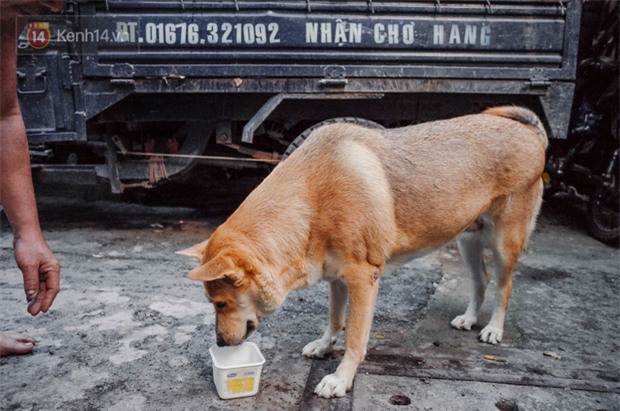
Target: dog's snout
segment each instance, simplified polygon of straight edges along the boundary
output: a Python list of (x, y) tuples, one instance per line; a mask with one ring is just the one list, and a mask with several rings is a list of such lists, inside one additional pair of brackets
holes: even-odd
[(229, 346), (229, 345), (222, 337), (218, 335), (216, 341), (216, 343), (218, 347), (222, 347)]
[(249, 320), (248, 320), (246, 324), (246, 334), (245, 338), (247, 338), (250, 334), (256, 330), (256, 325), (253, 321)]

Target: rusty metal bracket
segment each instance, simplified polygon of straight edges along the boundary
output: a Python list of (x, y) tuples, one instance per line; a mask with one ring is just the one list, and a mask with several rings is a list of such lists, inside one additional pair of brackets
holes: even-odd
[(45, 94), (48, 88), (47, 83), (47, 68), (35, 66), (35, 61), (31, 60), (30, 64), (26, 68), (26, 70), (17, 70), (18, 85), (17, 90), (18, 94), (22, 95), (33, 94)]
[(106, 142), (106, 148), (105, 155), (106, 161), (107, 173), (110, 183), (111, 193), (119, 194), (123, 192), (123, 188), (120, 179), (119, 171), (118, 166), (118, 160), (115, 148), (112, 139), (108, 138)]
[(125, 155), (129, 152), (124, 145), (121, 139), (118, 135), (113, 135), (111, 138), (112, 143), (119, 149), (121, 154), (124, 155)]
[(551, 81), (546, 78), (533, 77), (528, 84), (531, 90), (532, 89), (537, 89), (546, 90), (551, 85)]
[(337, 65), (332, 65), (324, 67), (324, 78), (318, 81), (321, 86), (341, 87), (345, 87), (348, 82), (346, 78), (346, 67)]
[(379, 99), (383, 97), (384, 93), (296, 93), (280, 93), (270, 98), (265, 103), (244, 126), (241, 140), (245, 143), (253, 143), (254, 133), (258, 128), (279, 105), (286, 99), (291, 100), (314, 99), (320, 100), (321, 99)]

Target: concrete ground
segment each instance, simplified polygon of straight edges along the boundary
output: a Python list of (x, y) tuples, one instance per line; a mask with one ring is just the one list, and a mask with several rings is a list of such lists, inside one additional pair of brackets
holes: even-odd
[[(208, 349), (215, 341), (213, 308), (206, 302), (201, 285), (184, 278), (195, 262), (173, 253), (205, 238), (226, 216), (211, 216), (192, 208), (149, 207), (109, 202), (85, 202), (43, 197), (40, 209), (46, 238), (62, 263), (62, 289), (50, 313), (34, 318), (27, 315), (20, 274), (13, 261), (10, 228), (4, 218), (0, 240), (0, 330), (14, 330), (30, 334), (39, 341), (31, 356), (0, 358), (0, 410), (484, 410), (620, 410), (620, 292), (619, 250), (595, 241), (585, 233), (578, 213), (564, 211), (561, 204), (547, 204), (528, 250), (522, 256), (516, 272), (504, 339), (499, 347), (482, 344), (475, 339), (480, 326), (470, 333), (449, 328), (450, 319), (463, 312), (468, 300), (469, 278), (453, 243), (435, 253), (401, 266), (392, 263), (391, 272), (383, 277), (366, 360), (358, 371), (353, 390), (344, 398), (329, 400), (316, 398), (312, 391), (321, 378), (337, 366), (344, 345), (328, 360), (309, 360), (300, 355), (304, 344), (320, 336), (327, 322), (326, 284), (290, 294), (280, 312), (265, 320), (250, 340), (257, 343), (266, 358), (259, 394), (255, 397), (223, 401), (216, 395)], [(488, 300), (482, 308), (481, 325), (488, 321), (492, 305)]]

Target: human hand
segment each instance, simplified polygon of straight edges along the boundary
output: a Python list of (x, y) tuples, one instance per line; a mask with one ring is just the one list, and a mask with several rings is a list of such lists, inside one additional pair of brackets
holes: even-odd
[(22, 271), (24, 280), (24, 289), (26, 294), (26, 298), (29, 303), (27, 309), (30, 314), (35, 316), (40, 312), (47, 312), (59, 291), (60, 283), (60, 264), (42, 236), (38, 235), (27, 237), (16, 235), (14, 242), (15, 257), (18, 267)]
[(0, 19), (3, 20), (12, 19), (19, 15), (34, 15), (42, 13), (48, 10), (55, 12), (59, 12), (62, 8), (64, 6), (65, 0), (1, 0), (0, 5)]

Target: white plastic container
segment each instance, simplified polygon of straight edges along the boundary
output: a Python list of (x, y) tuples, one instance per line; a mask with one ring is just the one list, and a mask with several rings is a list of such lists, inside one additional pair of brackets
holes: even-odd
[(265, 359), (255, 343), (251, 342), (244, 342), (243, 344), (236, 346), (219, 347), (215, 345), (209, 348), (210, 353), (213, 365), (213, 375), (218, 394), (223, 399), (228, 399), (244, 397), (255, 395), (258, 391), (262, 367), (265, 362)]

